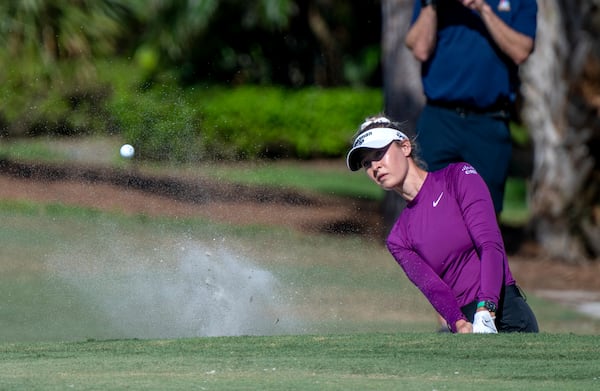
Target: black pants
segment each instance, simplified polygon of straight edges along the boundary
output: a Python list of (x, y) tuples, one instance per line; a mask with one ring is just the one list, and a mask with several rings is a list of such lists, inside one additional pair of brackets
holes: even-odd
[[(538, 332), (539, 330), (536, 318), (533, 312), (527, 303), (525, 299), (516, 285), (509, 285), (504, 287), (501, 293), (497, 312), (495, 322), (498, 332)], [(477, 307), (478, 300), (476, 300), (460, 308), (464, 314), (472, 323)]]

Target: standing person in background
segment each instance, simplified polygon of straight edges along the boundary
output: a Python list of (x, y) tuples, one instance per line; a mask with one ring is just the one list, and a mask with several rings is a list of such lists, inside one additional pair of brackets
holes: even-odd
[(368, 176), (383, 189), (395, 191), (408, 202), (386, 240), (388, 249), (407, 276), (420, 290), (446, 322), (451, 332), (459, 333), (538, 332), (536, 317), (521, 294), (511, 273), (489, 191), (475, 169), (468, 163), (455, 163), (432, 173), (420, 167), (411, 142), (400, 125), (383, 116), (368, 118), (362, 125), (347, 156), (347, 165), (352, 172), (364, 168)]
[(505, 185), (512, 152), (509, 122), (519, 87), (518, 66), (526, 60), (533, 51), (536, 28), (537, 2), (533, 0), (415, 0), (413, 21), (404, 42), (421, 64), (421, 78), (427, 102), (418, 120), (416, 132), (423, 159), (427, 164), (429, 170), (434, 171), (454, 162), (465, 161), (473, 165), (483, 178), (489, 188), (497, 215), (502, 211)]

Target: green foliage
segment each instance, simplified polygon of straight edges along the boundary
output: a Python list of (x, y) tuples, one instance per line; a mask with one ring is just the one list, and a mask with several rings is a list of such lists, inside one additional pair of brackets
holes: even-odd
[(41, 67), (40, 64), (30, 63), (25, 60), (16, 60), (0, 67), (0, 82), (4, 84), (0, 94), (3, 104), (0, 108), (0, 126), (5, 134), (18, 137), (35, 135), (76, 135), (105, 132), (111, 127), (111, 117), (105, 110), (105, 105), (110, 89), (107, 85), (93, 79), (88, 73), (95, 71), (89, 64), (85, 67), (73, 62), (56, 63), (48, 67)]
[(181, 58), (183, 54), (193, 50), (191, 44), (205, 33), (210, 21), (219, 5), (219, 0), (211, 0), (191, 1), (187, 0), (179, 1), (170, 0), (149, 2), (144, 0), (134, 0), (130, 5), (135, 14), (145, 28), (143, 40), (143, 45), (150, 46), (172, 60)]
[(506, 182), (504, 202), (504, 208), (501, 214), (501, 221), (505, 224), (515, 226), (525, 225), (529, 218), (527, 186), (526, 180), (522, 178), (509, 177)]
[(367, 116), (380, 111), (382, 106), (382, 97), (379, 89), (358, 89), (346, 88), (324, 89), (314, 87), (295, 90), (272, 86), (243, 86), (232, 88), (213, 86), (182, 87), (177, 82), (175, 75), (167, 73), (150, 75), (151, 71), (137, 60), (128, 62), (115, 60), (96, 63), (97, 81), (69, 77), (75, 70), (70, 62), (58, 64), (53, 72), (54, 77), (46, 77), (23, 88), (28, 79), (20, 77), (16, 69), (0, 71), (0, 80), (6, 81), (4, 95), (6, 104), (0, 112), (6, 122), (5, 131), (12, 136), (54, 134), (80, 135), (85, 134), (120, 133), (126, 141), (136, 146), (138, 158), (159, 161), (188, 162), (219, 159), (249, 159), (271, 157), (309, 158), (318, 157), (340, 157), (346, 150), (357, 125)]
[(93, 55), (105, 55), (114, 53), (117, 48), (118, 37), (124, 34), (125, 26), (122, 22), (129, 13), (128, 0), (81, 0), (77, 1), (63, 0), (37, 0), (35, 1), (5, 1), (0, 4), (0, 15), (2, 19), (0, 26), (0, 56), (6, 55), (10, 58), (18, 58), (40, 63), (47, 66), (60, 59), (89, 58)]
[(310, 191), (334, 196), (382, 201), (384, 193), (379, 187), (374, 185), (368, 177), (362, 173), (354, 173), (349, 171), (342, 160), (338, 159), (337, 164), (322, 168), (318, 168), (313, 165), (309, 167), (304, 167), (297, 162), (261, 162), (257, 164), (216, 165), (212, 164), (205, 166), (195, 166), (195, 171), (216, 179), (264, 187), (268, 186), (282, 189), (293, 188), (303, 191)]
[[(114, 117), (117, 126), (115, 131), (122, 134), (123, 139), (135, 146), (137, 157), (142, 159), (172, 161), (194, 161), (194, 154), (203, 155), (198, 122), (196, 108), (187, 101), (183, 90), (179, 90), (174, 83), (165, 82), (150, 89), (139, 88), (135, 80), (128, 79), (130, 84), (121, 85), (117, 83), (113, 84), (115, 91), (111, 99), (108, 103), (108, 108)], [(114, 69), (112, 65), (109, 70)]]
[(191, 161), (220, 158), (230, 159), (287, 156), (292, 157), (339, 156), (347, 145), (352, 130), (363, 117), (381, 109), (382, 99), (376, 90), (322, 90), (315, 88), (297, 91), (274, 87), (208, 88), (182, 88), (178, 83), (192, 85), (201, 82), (219, 82), (226, 85), (278, 83), (285, 86), (330, 85), (369, 85), (368, 81), (379, 69), (379, 29), (365, 30), (362, 21), (364, 14), (379, 16), (378, 4), (336, 2), (316, 5), (312, 11), (337, 38), (343, 60), (338, 64), (321, 64), (322, 46), (306, 24), (303, 8), (293, 0), (263, 0), (254, 2), (205, 0), (201, 1), (86, 0), (77, 2), (41, 0), (20, 2), (5, 2), (0, 5), (0, 76), (1, 84), (0, 131), (5, 135), (18, 137), (50, 134), (71, 135), (121, 132), (139, 147), (140, 157), (155, 160)]
[(358, 56), (356, 60), (348, 59), (344, 65), (344, 75), (351, 85), (358, 86), (366, 84), (370, 77), (376, 73), (376, 71), (380, 64), (381, 53), (379, 45), (374, 45), (365, 48)]
[(528, 130), (521, 124), (512, 122), (510, 124), (510, 131), (512, 140), (519, 146), (524, 146), (531, 142)]
[(108, 107), (125, 139), (136, 146), (142, 158), (154, 160), (185, 162), (218, 159), (248, 159), (264, 157), (289, 157), (302, 158), (342, 156), (346, 150), (357, 126), (366, 116), (381, 111), (382, 97), (379, 89), (360, 89), (342, 88), (330, 89), (310, 88), (293, 90), (277, 87), (242, 86), (234, 88), (197, 86), (185, 88), (178, 86), (175, 77), (165, 74), (156, 77), (148, 82), (139, 77), (131, 79), (127, 64), (112, 62), (99, 67), (100, 72), (114, 88), (114, 93)]
[(346, 149), (357, 125), (369, 114), (380, 111), (382, 106), (379, 90), (353, 90), (348, 88), (330, 89), (309, 88), (295, 91), (272, 87), (240, 87), (233, 89), (219, 89), (212, 92), (209, 98), (200, 104), (204, 136), (213, 143), (212, 148), (221, 148), (225, 145), (231, 145), (239, 156), (246, 157), (269, 156), (269, 155), (305, 158), (321, 156), (341, 156)]

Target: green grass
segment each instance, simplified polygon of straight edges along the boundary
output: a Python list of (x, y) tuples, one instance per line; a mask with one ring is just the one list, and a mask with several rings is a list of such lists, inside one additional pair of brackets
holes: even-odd
[(596, 337), (552, 334), (528, 335), (458, 335), (423, 333), (370, 333), (370, 334), (200, 338), (172, 340), (145, 340), (94, 341), (67, 343), (0, 344), (0, 388), (14, 390), (112, 389), (149, 390), (457, 390), (595, 390), (600, 385), (600, 371), (597, 364), (600, 358)]
[[(3, 250), (0, 255), (0, 341), (53, 341), (118, 338), (152, 338), (225, 334), (311, 334), (415, 331), (436, 330), (435, 318), (429, 304), (407, 279), (381, 243), (360, 238), (302, 234), (294, 231), (259, 226), (239, 227), (212, 223), (206, 220), (154, 218), (142, 215), (129, 217), (85, 208), (74, 208), (57, 204), (43, 205), (21, 202), (0, 202), (0, 245)], [(533, 309), (540, 314), (541, 329), (548, 332), (569, 332), (592, 334), (600, 331), (600, 323), (560, 306), (536, 298), (529, 294)], [(195, 300), (208, 296), (211, 305)], [(211, 317), (222, 320), (220, 324), (211, 323)], [(236, 311), (244, 316), (236, 319)]]
[[(169, 327), (190, 337), (203, 330), (190, 330), (189, 311), (176, 312), (171, 308), (179, 302), (194, 306), (186, 297), (206, 293), (196, 291), (205, 285), (234, 284), (224, 288), (234, 302), (224, 302), (225, 307), (249, 306), (249, 311), (240, 332), (257, 333), (315, 333), (332, 331), (361, 332), (376, 330), (407, 330), (427, 324), (435, 330), (430, 308), (406, 280), (380, 243), (372, 243), (362, 239), (304, 235), (296, 232), (259, 226), (239, 227), (216, 224), (203, 220), (165, 219), (142, 216), (127, 217), (83, 208), (25, 203), (1, 202), (0, 214), (3, 224), (0, 228), (0, 296), (4, 298), (0, 306), (0, 341), (51, 340), (76, 340), (90, 338), (163, 337), (169, 335)], [(274, 282), (265, 289), (260, 283), (246, 284), (255, 271), (261, 275), (268, 272)], [(117, 317), (124, 314), (135, 314), (155, 321), (154, 326), (132, 318), (119, 325)], [(161, 320), (162, 315), (183, 318), (181, 324), (172, 325)], [(252, 322), (258, 319), (262, 325), (259, 331), (254, 330)], [(398, 322), (404, 315), (408, 321), (403, 324)], [(211, 291), (218, 303), (218, 292)], [(235, 323), (236, 319), (230, 316), (228, 322)]]
[(384, 192), (367, 177), (364, 172), (350, 172), (346, 167), (344, 161), (340, 160), (323, 161), (321, 168), (318, 164), (304, 164), (300, 162), (289, 161), (277, 162), (264, 162), (251, 164), (221, 165), (206, 165), (199, 168), (200, 172), (218, 179), (239, 183), (280, 188), (292, 188), (311, 191), (324, 194), (352, 198), (360, 198), (370, 200), (382, 200)]
[[(124, 216), (85, 208), (18, 202), (0, 202), (0, 247), (0, 375), (0, 390), (110, 389), (153, 390), (225, 389), (230, 390), (396, 390), (490, 389), (499, 390), (593, 390), (599, 383), (597, 339), (600, 323), (565, 308), (528, 295), (543, 330), (554, 334), (527, 335), (463, 336), (436, 333), (436, 321), (428, 304), (408, 281), (381, 245), (360, 239), (310, 235), (258, 226), (238, 227), (195, 220)], [(206, 330), (216, 336), (220, 332), (241, 336), (195, 338)], [(204, 328), (206, 316), (216, 316), (213, 327)], [(202, 309), (194, 318), (185, 316), (196, 305)], [(209, 292), (206, 303), (189, 301)], [(220, 286), (222, 290), (197, 291), (204, 286)], [(215, 307), (223, 307), (226, 311), (214, 313)], [(221, 300), (232, 294), (233, 301)]]
[[(0, 201), (0, 209), (0, 359), (0, 390), (114, 389), (147, 390), (283, 390), (454, 390), (593, 390), (600, 385), (598, 338), (600, 322), (528, 293), (528, 301), (536, 313), (543, 333), (536, 335), (462, 336), (436, 333), (437, 324), (430, 306), (404, 275), (382, 245), (362, 238), (312, 235), (260, 226), (238, 227), (196, 219), (175, 219), (123, 215), (61, 205)], [(304, 171), (303, 165), (269, 164), (254, 166), (210, 166), (181, 169), (184, 175), (208, 175), (237, 182), (307, 188), (329, 194), (374, 197), (359, 190), (343, 190), (350, 180), (369, 181), (363, 174), (352, 175), (334, 165)], [(61, 158), (71, 159), (68, 146), (60, 146)]]
[[(159, 165), (138, 165), (140, 169), (153, 172), (178, 173), (187, 175), (200, 176), (227, 182), (283, 188), (290, 188), (330, 195), (379, 201), (383, 200), (384, 192), (379, 188), (362, 172), (348, 172), (343, 159), (323, 160), (317, 165), (308, 162), (294, 161), (250, 161), (238, 163), (206, 163), (202, 164), (169, 166)], [(65, 140), (56, 139), (30, 140), (18, 140), (0, 143), (0, 157), (22, 161), (33, 160), (39, 162), (62, 163), (83, 161), (118, 167), (127, 167), (130, 163), (118, 157), (118, 150), (121, 144), (120, 139), (95, 137)], [(525, 180), (517, 178), (509, 178), (506, 185), (505, 204), (501, 218), (503, 223), (510, 225), (521, 225), (526, 223), (529, 217), (526, 184)]]
[[(289, 188), (335, 196), (359, 198), (370, 200), (383, 200), (383, 191), (373, 184), (364, 173), (352, 173), (347, 169), (343, 160), (333, 159), (314, 164), (298, 161), (249, 161), (237, 163), (219, 162), (200, 163), (192, 165), (165, 166), (164, 164), (134, 164), (142, 171), (169, 174), (177, 173), (190, 176), (201, 176), (225, 182), (267, 186), (281, 188)], [(28, 161), (54, 163), (93, 163), (101, 165), (125, 168), (131, 167), (133, 162), (127, 161), (119, 157), (118, 151), (122, 141), (117, 138), (90, 137), (88, 138), (72, 138), (67, 140), (43, 138), (30, 140), (19, 140), (0, 142), (0, 157), (20, 161)]]

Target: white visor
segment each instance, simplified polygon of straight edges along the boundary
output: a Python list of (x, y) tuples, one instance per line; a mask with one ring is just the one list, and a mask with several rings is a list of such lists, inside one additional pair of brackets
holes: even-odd
[(361, 149), (379, 149), (387, 146), (392, 142), (398, 140), (398, 141), (407, 140), (408, 138), (404, 133), (398, 130), (389, 128), (373, 128), (359, 135), (355, 140), (352, 148), (347, 155), (347, 166), (352, 171), (358, 171), (361, 167), (361, 154), (359, 153)]

